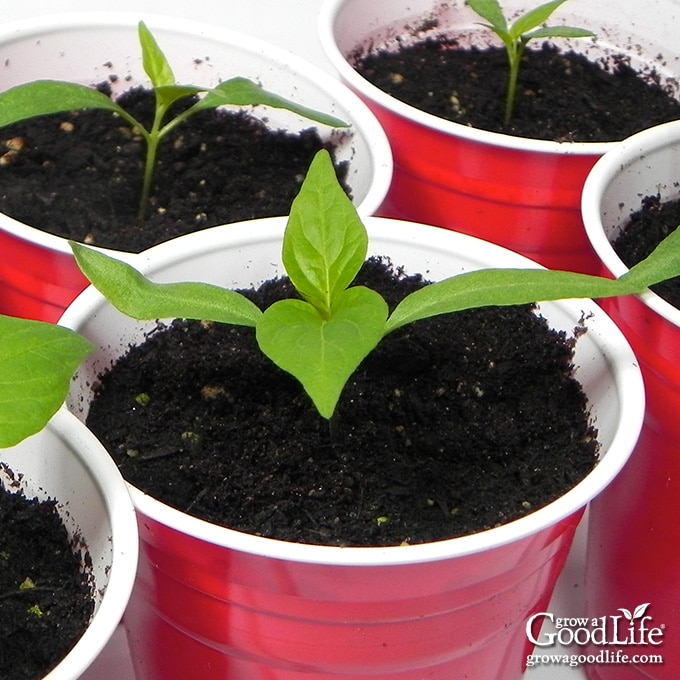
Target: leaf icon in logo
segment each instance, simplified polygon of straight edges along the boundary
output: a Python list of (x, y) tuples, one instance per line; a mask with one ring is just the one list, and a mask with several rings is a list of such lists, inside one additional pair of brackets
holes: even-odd
[(635, 608), (634, 612), (632, 614), (627, 608), (619, 608), (619, 609), (628, 621), (632, 622), (636, 619), (642, 618), (650, 604), (651, 603), (643, 603)]
[(633, 614), (632, 619), (635, 619), (642, 618), (650, 604), (651, 603), (645, 603), (640, 605), (635, 609)]

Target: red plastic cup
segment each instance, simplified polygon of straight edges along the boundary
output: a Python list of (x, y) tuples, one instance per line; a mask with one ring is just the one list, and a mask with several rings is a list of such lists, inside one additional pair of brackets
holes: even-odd
[[(627, 337), (639, 360), (646, 387), (647, 405), (642, 433), (630, 462), (618, 478), (591, 507), (586, 583), (589, 617), (620, 615), (622, 606), (632, 612), (639, 604), (650, 603), (647, 613), (653, 617), (654, 626), (664, 626), (667, 632), (661, 645), (622, 646), (610, 645), (611, 650), (629, 654), (662, 654), (664, 664), (595, 665), (589, 668), (589, 676), (598, 680), (676, 679), (680, 662), (680, 581), (680, 543), (678, 539), (678, 519), (680, 509), (680, 311), (653, 293), (603, 301), (602, 305)], [(680, 123), (674, 122), (632, 136), (598, 162), (584, 185), (583, 216), (591, 241), (601, 260), (603, 274), (619, 277), (628, 270), (610, 245), (625, 224), (629, 214), (640, 209), (642, 196), (660, 194), (662, 200), (680, 197), (677, 181), (680, 171)]]
[[(522, 673), (524, 660), (531, 650), (523, 625), (531, 611), (545, 611), (581, 515), (581, 510), (546, 530), (506, 545), (456, 558), (389, 564), (394, 551), (375, 551), (374, 564), (350, 562), (351, 553), (334, 564), (301, 559), (281, 545), (278, 556), (267, 554), (227, 547), (169, 525), (167, 510), (163, 521), (154, 521), (155, 512), (145, 510), (152, 502), (133, 492), (138, 507), (143, 557), (132, 598), (124, 618), (136, 677), (168, 680), (194, 677), (239, 680), (319, 680), (369, 678), (450, 680), (465, 677), (517, 680)], [(238, 537), (244, 546), (248, 538)]]
[[(469, 678), (519, 679), (532, 646), (524, 629), (530, 616), (546, 609), (586, 504), (613, 479), (625, 462), (638, 435), (644, 407), (642, 383), (634, 357), (619, 330), (594, 302), (582, 299), (540, 306), (549, 323), (570, 333), (584, 318), (589, 330), (576, 342), (576, 376), (584, 386), (600, 438), (602, 459), (589, 475), (561, 498), (515, 522), (469, 536), (420, 545), (379, 548), (347, 548), (296, 544), (241, 533), (197, 520), (131, 488), (139, 520), (141, 556), (137, 582), (125, 619), (133, 663), (139, 678), (182, 680), (193, 677), (239, 680), (350, 680), (376, 678), (407, 680)], [(238, 288), (262, 281), (282, 272), (281, 251), (284, 217), (211, 229), (163, 244), (141, 254), (144, 270), (160, 281), (197, 280)], [(453, 231), (381, 218), (366, 218), (371, 254), (387, 256), (410, 273), (424, 272), (434, 280), (482, 267), (536, 267), (518, 254)], [(122, 316), (90, 288), (67, 309), (61, 323), (83, 333), (99, 348), (79, 371), (68, 406), (83, 419), (97, 375), (152, 327)]]
[[(152, 16), (145, 19), (168, 58), (179, 82), (214, 86), (231, 76), (249, 77), (274, 92), (311, 108), (326, 112), (351, 124), (351, 134), (336, 139), (336, 159), (349, 163), (348, 182), (352, 189), (354, 202), (363, 214), (371, 214), (380, 206), (388, 190), (392, 173), (392, 159), (388, 141), (381, 127), (363, 102), (328, 73), (280, 48), (229, 30), (173, 17)], [(143, 70), (137, 31), (139, 16), (125, 13), (85, 12), (40, 17), (3, 25), (0, 29), (0, 53), (3, 64), (0, 88), (5, 89), (38, 79), (58, 79), (90, 85), (106, 81), (115, 73), (119, 78), (111, 85), (116, 95), (135, 85), (149, 85)], [(59, 318), (68, 304), (85, 288), (87, 282), (76, 266), (66, 240), (0, 214), (0, 313), (52, 322)], [(314, 123), (282, 111), (262, 108), (259, 113), (271, 126), (293, 132), (308, 128)], [(333, 129), (319, 126), (319, 135), (325, 139), (335, 137)], [(117, 257), (134, 261), (134, 255), (118, 252)]]
[[(392, 145), (395, 166), (392, 186), (378, 214), (440, 226), (470, 234), (504, 246), (551, 268), (596, 273), (599, 264), (585, 233), (580, 212), (581, 189), (592, 165), (614, 143), (571, 143), (526, 139), (480, 130), (433, 116), (395, 99), (363, 78), (352, 66), (352, 56), (358, 50), (385, 46), (391, 50), (410, 40), (417, 26), (417, 39), (445, 31), (473, 44), (488, 44), (488, 31), (480, 26), (481, 19), (462, 2), (433, 4), (431, 0), (324, 0), (319, 21), (320, 38), (328, 57), (343, 80), (367, 102), (385, 129)], [(661, 12), (678, 9), (667, 0), (643, 3), (628, 1), (617, 3), (615, 14), (608, 5), (585, 0), (571, 0), (557, 12), (556, 20), (591, 29), (599, 36), (596, 44), (589, 40), (576, 41), (569, 47), (598, 59), (613, 51), (627, 54), (634, 65), (644, 64), (672, 78), (667, 66), (677, 52), (675, 36), (662, 30)], [(535, 6), (525, 0), (504, 1), (503, 9), (509, 17)]]

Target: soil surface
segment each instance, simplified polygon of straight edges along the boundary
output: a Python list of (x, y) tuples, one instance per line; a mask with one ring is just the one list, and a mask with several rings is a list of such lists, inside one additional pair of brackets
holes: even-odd
[[(88, 110), (65, 114), (47, 115), (0, 129), (0, 211), (26, 224), (69, 239), (130, 252), (139, 251), (182, 234), (212, 226), (259, 217), (287, 215), (315, 153), (322, 147), (333, 153), (332, 145), (322, 141), (314, 127), (295, 134), (267, 128), (265, 124), (244, 112), (213, 110), (195, 114), (161, 141), (149, 215), (141, 221), (138, 216), (145, 145), (141, 137), (111, 111)], [(153, 115), (153, 93), (142, 88), (133, 88), (119, 97), (118, 103), (149, 126)], [(347, 171), (346, 163), (337, 164), (338, 178), (344, 183)], [(348, 133), (337, 131), (336, 138)]]
[[(662, 202), (659, 196), (647, 196), (642, 201), (640, 210), (633, 213), (612, 246), (623, 262), (630, 268), (648, 256), (660, 242), (680, 225), (680, 200), (675, 200)], [(680, 277), (676, 277), (652, 287), (652, 290), (676, 307), (680, 309)]]
[(456, 39), (442, 38), (422, 41), (413, 45), (403, 46), (396, 52), (377, 51), (354, 57), (356, 70), (376, 86), (400, 100), (434, 115), (480, 129), (523, 137), (560, 141), (601, 142), (616, 141), (655, 124), (680, 118), (680, 103), (660, 82), (656, 72), (638, 73), (621, 57), (613, 57), (606, 63), (594, 62), (575, 52), (562, 52), (548, 43), (526, 50), (521, 65), (514, 116), (507, 126), (503, 120), (507, 73), (507, 56), (503, 47), (462, 48)]
[[(103, 377), (86, 422), (107, 447), (127, 479), (150, 494), (190, 514), (249, 533), (298, 542), (337, 545), (395, 545), (430, 541), (467, 534), (502, 524), (541, 507), (581, 480), (597, 461), (597, 444), (579, 384), (571, 376), (573, 340), (552, 331), (529, 307), (488, 308), (439, 317), (407, 326), (389, 335), (351, 377), (332, 421), (322, 420), (294, 379), (276, 367), (257, 350), (252, 329), (183, 321), (153, 331), (142, 345), (133, 348)], [(424, 285), (421, 277), (406, 277), (380, 260), (369, 260), (357, 280), (381, 292), (391, 306), (408, 292)], [(250, 295), (262, 308), (292, 293), (286, 279), (268, 282)]]
[(0, 677), (4, 680), (36, 680), (41, 678), (63, 658), (82, 635), (88, 625), (94, 606), (89, 578), (82, 573), (80, 556), (74, 549), (52, 501), (41, 502), (7, 490), (0, 483)]

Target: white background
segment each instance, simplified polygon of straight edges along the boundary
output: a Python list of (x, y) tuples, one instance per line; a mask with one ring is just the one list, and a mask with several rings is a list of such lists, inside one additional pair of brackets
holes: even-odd
[[(316, 19), (321, 0), (120, 0), (105, 3), (92, 0), (3, 0), (2, 5), (2, 22), (44, 14), (85, 10), (112, 10), (171, 15), (205, 22), (249, 34), (294, 52), (322, 68), (333, 71), (317, 36)], [(557, 616), (584, 616), (583, 594), (583, 532), (580, 533), (560, 581), (550, 609)], [(125, 638), (121, 628), (90, 670), (83, 676), (81, 680), (134, 680), (127, 653)], [(583, 680), (587, 677), (582, 670), (561, 666), (537, 667), (527, 670), (524, 680)], [(572, 648), (566, 652), (578, 652)]]

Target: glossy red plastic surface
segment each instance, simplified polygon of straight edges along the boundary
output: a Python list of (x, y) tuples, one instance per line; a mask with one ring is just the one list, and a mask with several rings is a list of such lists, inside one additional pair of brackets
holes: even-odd
[[(520, 680), (526, 654), (530, 652), (524, 627), (530, 613), (544, 610), (570, 547), (581, 511), (556, 525), (528, 538), (477, 554), (429, 563), (382, 566), (342, 566), (273, 559), (217, 546), (183, 534), (142, 515), (139, 519), (142, 553), (136, 586), (124, 620), (128, 627), (131, 655), (138, 679), (183, 680), (190, 678), (220, 678), (231, 680), (321, 680), (370, 678), (451, 680), (455, 678), (492, 678), (496, 680)], [(136, 638), (133, 631), (145, 631)]]
[(639, 360), (646, 386), (647, 404), (644, 427), (633, 455), (618, 477), (591, 505), (586, 581), (589, 617), (620, 615), (619, 608), (623, 607), (633, 611), (638, 605), (650, 602), (647, 614), (653, 617), (653, 626), (663, 626), (666, 631), (663, 643), (657, 647), (608, 646), (614, 653), (617, 648), (628, 654), (661, 654), (663, 665), (598, 665), (588, 669), (589, 677), (598, 680), (676, 680), (680, 667), (680, 639), (676, 625), (680, 620), (680, 543), (679, 536), (680, 498), (680, 328), (650, 309), (636, 296), (612, 301), (603, 301), (602, 305), (626, 335)]
[(42, 247), (30, 241), (22, 239), (4, 230), (0, 230), (0, 313), (13, 316), (53, 322), (57, 321), (65, 309), (86, 286), (88, 282), (77, 267), (72, 256), (55, 250)]
[(378, 214), (449, 228), (499, 244), (539, 262), (549, 268), (595, 273), (598, 261), (585, 233), (580, 212), (581, 191), (586, 177), (599, 156), (588, 154), (567, 154), (544, 153), (501, 147), (442, 133), (396, 114), (358, 92), (380, 121), (390, 140), (395, 164), (392, 185)]

